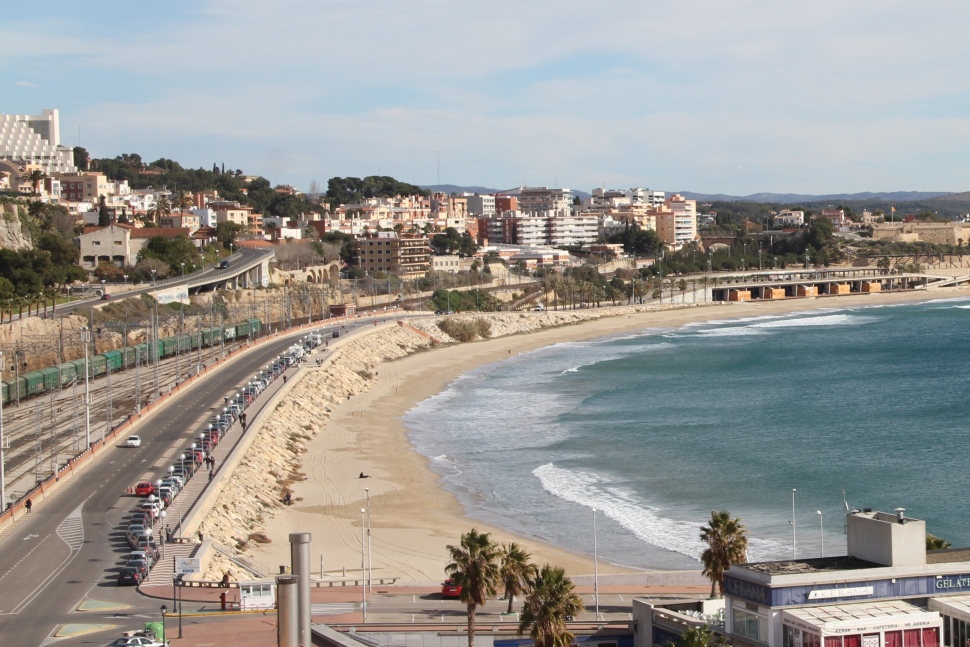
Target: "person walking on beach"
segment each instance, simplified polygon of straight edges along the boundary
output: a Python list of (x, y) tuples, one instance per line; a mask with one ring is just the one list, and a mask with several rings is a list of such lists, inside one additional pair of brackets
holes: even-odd
[(25, 508), (27, 513), (30, 514), (32, 511), (32, 499), (28, 498), (25, 503)]

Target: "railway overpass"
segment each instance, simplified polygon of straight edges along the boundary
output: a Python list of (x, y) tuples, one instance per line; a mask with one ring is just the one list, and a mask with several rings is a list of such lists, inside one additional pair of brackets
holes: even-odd
[(779, 270), (746, 273), (725, 279), (717, 277), (711, 280), (711, 297), (713, 301), (745, 301), (844, 295), (918, 290), (951, 285), (957, 280), (952, 277), (913, 273), (892, 273), (880, 268), (825, 268), (806, 270)]

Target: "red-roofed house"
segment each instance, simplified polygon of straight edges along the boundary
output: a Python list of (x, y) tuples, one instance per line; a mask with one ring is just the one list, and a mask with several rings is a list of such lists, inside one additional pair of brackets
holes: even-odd
[(137, 228), (130, 225), (116, 223), (104, 228), (94, 227), (85, 227), (82, 234), (75, 240), (80, 250), (80, 267), (93, 271), (102, 262), (110, 262), (122, 268), (134, 265), (137, 261), (138, 254), (153, 237), (174, 238), (180, 236), (189, 236), (189, 230), (185, 228)]

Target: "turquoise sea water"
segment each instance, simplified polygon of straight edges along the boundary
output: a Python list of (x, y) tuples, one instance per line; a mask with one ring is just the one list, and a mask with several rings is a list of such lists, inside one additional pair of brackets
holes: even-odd
[(470, 516), (583, 553), (592, 554), (592, 509), (597, 509), (597, 539), (600, 558), (623, 565), (659, 568), (694, 568), (702, 547), (697, 534), (712, 510), (728, 509), (749, 527), (751, 561), (791, 557), (792, 488), (797, 488), (795, 521), (799, 557), (818, 556), (823, 531), (825, 554), (844, 554), (842, 486), (850, 506), (886, 510), (904, 506), (909, 516), (926, 520), (928, 530), (961, 546), (970, 545), (970, 471), (966, 464), (970, 451), (970, 300), (944, 300), (918, 304), (818, 311), (789, 315), (744, 318), (744, 306), (724, 311), (741, 317), (665, 330), (653, 329), (586, 342), (559, 344), (470, 371), (405, 416), (412, 441), (464, 503)]

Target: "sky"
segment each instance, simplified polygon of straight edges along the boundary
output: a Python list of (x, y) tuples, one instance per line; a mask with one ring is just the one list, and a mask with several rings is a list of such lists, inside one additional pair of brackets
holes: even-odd
[(0, 21), (0, 113), (37, 115), (43, 107), (60, 110), (62, 144), (84, 146), (94, 158), (138, 152), (146, 161), (169, 157), (185, 166), (211, 168), (214, 162), (306, 190), (335, 176), (387, 175), (416, 184), (479, 185), (503, 190), (522, 185), (579, 189), (644, 187), (659, 190), (745, 195), (757, 192), (970, 191), (970, 3), (953, 1), (839, 0), (782, 3), (777, 0), (600, 0), (488, 0), (168, 0), (159, 3), (52, 0), (30, 10), (10, 2)]

